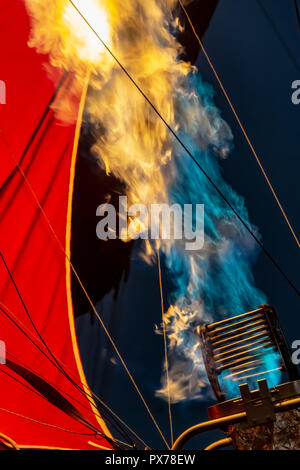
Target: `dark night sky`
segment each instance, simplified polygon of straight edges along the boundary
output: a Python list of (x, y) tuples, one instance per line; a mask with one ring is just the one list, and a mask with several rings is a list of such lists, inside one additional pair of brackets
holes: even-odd
[[(299, 119), (300, 107), (291, 103), (291, 83), (300, 78), (300, 72), (287, 53), (255, 0), (221, 0), (205, 38), (206, 48), (231, 98), (261, 160), (296, 231), (300, 237), (299, 200), (298, 196), (300, 163), (299, 158)], [(147, 266), (133, 256), (130, 279), (126, 285), (122, 285), (119, 297), (114, 303), (109, 295), (100, 305), (102, 314), (115, 335), (119, 348), (160, 425), (168, 437), (168, 423), (167, 404), (154, 396), (154, 391), (159, 385), (163, 355), (162, 337), (154, 334), (154, 325), (160, 323), (160, 303), (157, 268)], [(230, 157), (222, 163), (225, 178), (245, 199), (252, 222), (259, 228), (264, 244), (299, 288), (299, 249), (288, 229), (252, 154), (218, 85), (202, 54), (199, 55), (198, 65), (203, 78), (213, 85), (216, 92), (215, 102), (233, 131), (235, 143), (235, 149)], [(113, 409), (154, 448), (163, 448), (162, 442), (121, 366), (110, 363), (103, 365), (103, 345), (107, 344), (101, 329), (96, 323), (92, 327), (87, 316), (78, 320), (79, 341), (89, 383)], [(299, 298), (261, 252), (254, 271), (257, 284), (267, 295), (269, 303), (276, 307), (283, 327), (290, 343), (300, 337)], [(297, 26), (293, 0), (261, 0), (296, 61), (299, 60), (300, 31)], [(176, 436), (187, 427), (206, 419), (208, 402), (204, 400), (173, 406), (174, 432)], [(194, 441), (192, 445), (202, 447), (219, 435), (214, 432)]]

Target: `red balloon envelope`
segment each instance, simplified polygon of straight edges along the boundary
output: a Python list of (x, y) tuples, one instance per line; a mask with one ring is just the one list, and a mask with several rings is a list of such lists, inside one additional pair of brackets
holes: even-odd
[(77, 124), (66, 125), (58, 121), (48, 104), (52, 99), (59, 100), (63, 94), (72, 93), (72, 78), (59, 70), (53, 71), (54, 81), (46, 69), (47, 57), (39, 54), (27, 45), (30, 26), (23, 0), (0, 0), (0, 37), (1, 41), (0, 58), (0, 80), (6, 84), (6, 104), (0, 104), (0, 212), (1, 216), (0, 235), (0, 338), (6, 344), (6, 365), (0, 365), (0, 438), (5, 440), (5, 436), (15, 442), (18, 447), (76, 449), (114, 448), (110, 433), (96, 408), (84, 376), (76, 339), (70, 284), (70, 265), (66, 256), (70, 253), (72, 195), (74, 172), (81, 117), (80, 103), (84, 97), (79, 96), (77, 100), (78, 117)]

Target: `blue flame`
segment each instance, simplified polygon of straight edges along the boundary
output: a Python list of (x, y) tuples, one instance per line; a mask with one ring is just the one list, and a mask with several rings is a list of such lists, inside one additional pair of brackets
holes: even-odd
[[(191, 314), (190, 324), (180, 334), (182, 340), (171, 344), (170, 351), (171, 363), (185, 359), (187, 368), (194, 362), (193, 374), (198, 375), (198, 384), (192, 389), (191, 383), (193, 379), (182, 370), (181, 386), (189, 391), (185, 398), (199, 397), (199, 388), (205, 387), (206, 378), (203, 364), (199, 365), (199, 361), (194, 359), (191, 350), (196, 350), (196, 339), (192, 332), (195, 325), (206, 321), (217, 320), (250, 311), (267, 301), (265, 295), (256, 287), (253, 272), (253, 267), (258, 251), (256, 243), (206, 177), (178, 144), (173, 152), (176, 166), (176, 179), (169, 189), (169, 198), (171, 203), (183, 204), (205, 204), (205, 243), (203, 251), (186, 253), (181, 245), (175, 243), (165, 252), (165, 261), (172, 284), (168, 299), (169, 303)], [(198, 73), (192, 73), (189, 77), (188, 90), (184, 93), (179, 93), (177, 99), (177, 122), (180, 124), (178, 134), (197, 160), (247, 224), (258, 235), (257, 230), (250, 222), (244, 199), (226, 183), (223, 177), (219, 159), (226, 157), (232, 148), (232, 133), (213, 103), (214, 93), (212, 87), (204, 83)], [(269, 370), (274, 369), (280, 358), (276, 353), (268, 352), (263, 358), (263, 366)], [(280, 370), (267, 373), (269, 386), (274, 386), (280, 382)], [(230, 396), (235, 396), (239, 394), (237, 383), (226, 380), (224, 384)], [(178, 330), (175, 317), (170, 319), (167, 326), (169, 337)], [(172, 365), (169, 376), (172, 382)], [(159, 394), (165, 395), (162, 389)], [(178, 367), (175, 376), (178, 377)]]
[[(227, 399), (235, 398), (240, 396), (239, 384), (247, 383), (251, 391), (252, 390), (258, 389), (257, 380), (265, 378), (267, 381), (269, 387), (273, 387), (279, 384), (281, 380), (280, 361), (280, 357), (278, 353), (273, 351), (270, 347), (261, 354), (261, 364), (255, 368), (255, 371), (249, 371), (249, 375), (256, 373), (255, 377), (249, 377), (242, 381), (235, 381), (230, 378), (232, 371), (228, 370), (222, 372), (219, 376), (219, 381), (222, 392), (224, 393)], [(243, 374), (247, 377), (247, 371)]]
[[(205, 256), (195, 254), (195, 259), (202, 274), (198, 279), (192, 292), (187, 292), (188, 284), (191, 274), (191, 259), (174, 244), (167, 259), (167, 263), (175, 283), (171, 301), (184, 296), (188, 298), (190, 302), (201, 297), (205, 305), (205, 312), (211, 314), (215, 320), (217, 316), (235, 315), (252, 309), (256, 306), (266, 302), (265, 295), (256, 288), (252, 271), (253, 263), (256, 257), (257, 249), (255, 242), (211, 184), (202, 172), (182, 149), (177, 148), (175, 156), (177, 175), (176, 180), (170, 189), (169, 195), (171, 203), (188, 204), (205, 204), (205, 231), (206, 243), (204, 248)], [(232, 146), (230, 130), (226, 126), (213, 102), (213, 91), (210, 85), (204, 84), (199, 74), (191, 74), (190, 79), (190, 93), (197, 91), (198, 101), (205, 109), (206, 116), (211, 119), (210, 128), (216, 134), (201, 149), (201, 140), (198, 135), (198, 128), (188, 129), (189, 135), (182, 128), (179, 132), (180, 136), (204, 169), (249, 226), (256, 232), (258, 231), (251, 225), (244, 201), (224, 180), (219, 162), (219, 155), (223, 152), (228, 153)], [(179, 103), (179, 112), (191, 105), (185, 96)], [(197, 126), (202, 126), (200, 121)]]

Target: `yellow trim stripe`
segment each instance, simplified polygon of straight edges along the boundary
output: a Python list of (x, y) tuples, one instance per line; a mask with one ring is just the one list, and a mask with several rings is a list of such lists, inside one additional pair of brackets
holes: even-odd
[(11, 448), (16, 450), (20, 450), (20, 446), (18, 446), (18, 445), (14, 440), (2, 433), (0, 433), (0, 440), (3, 441), (4, 444), (7, 445)]
[(88, 445), (89, 444), (94, 447), (104, 450), (112, 450), (108, 448), (95, 443), (91, 441), (88, 441)]
[(93, 411), (96, 419), (103, 431), (108, 437), (113, 438), (104, 421), (99, 415), (99, 412), (91, 396), (92, 394), (86, 380), (79, 352), (76, 334), (74, 317), (72, 296), (71, 287), (71, 232), (72, 212), (73, 194), (75, 174), (75, 169), (77, 158), (77, 154), (82, 121), (90, 75), (90, 71), (88, 71), (86, 75), (85, 82), (80, 102), (76, 126), (73, 149), (70, 170), (68, 205), (66, 227), (65, 254), (66, 252), (66, 287), (68, 310), (69, 323), (74, 354), (79, 375), (85, 392), (88, 396), (87, 397)]
[(31, 449), (52, 450), (65, 450), (69, 451), (76, 450), (81, 450), (79, 449), (73, 449), (69, 448), (55, 447), (46, 446), (28, 445), (19, 445), (20, 449)]

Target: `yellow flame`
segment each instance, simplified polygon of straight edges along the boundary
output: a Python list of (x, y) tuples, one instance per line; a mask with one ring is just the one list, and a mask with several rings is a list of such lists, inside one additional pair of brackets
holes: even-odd
[[(108, 57), (103, 46), (95, 34), (76, 10), (69, 0), (53, 0), (50, 2), (44, 2), (40, 0), (25, 0), (28, 12), (32, 18), (32, 24), (31, 35), (29, 45), (36, 48), (39, 52), (49, 54), (52, 65), (66, 69), (74, 72), (80, 77), (84, 76), (87, 65), (95, 72), (97, 67), (109, 61)], [(110, 26), (106, 10), (99, 0), (74, 0), (74, 4), (89, 21), (93, 29), (102, 37), (103, 41), (109, 42), (110, 38)]]
[[(66, 31), (68, 39), (76, 49), (76, 51), (80, 60), (95, 63), (99, 62), (103, 59), (101, 55), (105, 52), (105, 48), (94, 33), (71, 3), (67, 2), (63, 11), (62, 19), (67, 29)], [(102, 38), (104, 42), (108, 42), (110, 37), (109, 31), (110, 31), (106, 12), (97, 0), (74, 0), (74, 4), (80, 11), (84, 17), (88, 18), (91, 26), (94, 30)]]
[[(163, 167), (171, 160), (170, 137), (168, 131), (144, 99), (108, 53), (104, 49), (102, 44), (68, 0), (54, 0), (47, 2), (40, 0), (26, 0), (26, 5), (33, 19), (30, 45), (35, 47), (41, 52), (50, 54), (52, 64), (75, 72), (80, 80), (88, 66), (93, 73), (94, 92), (88, 97), (87, 108), (91, 121), (95, 123), (105, 123), (105, 134), (99, 137), (94, 149), (107, 172), (112, 173), (127, 184), (129, 203), (142, 203), (146, 204), (168, 202), (167, 188), (174, 175), (171, 168), (167, 177), (162, 174)], [(159, 0), (74, 0), (75, 4), (98, 34), (125, 66), (171, 125), (177, 126), (174, 120), (174, 94), (191, 68), (188, 64), (178, 61), (179, 46), (169, 29), (168, 18), (171, 22), (171, 13), (176, 0), (167, 0), (163, 3)]]

